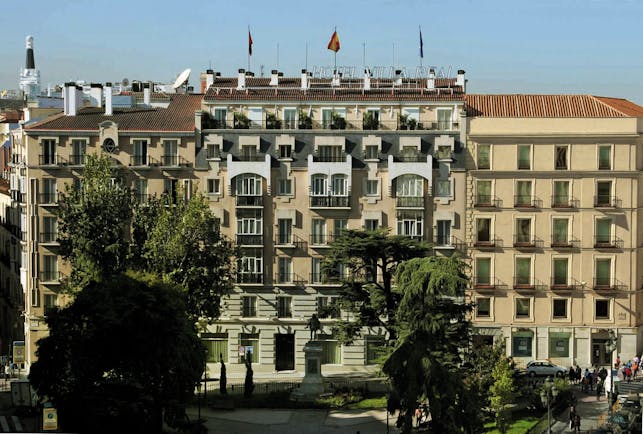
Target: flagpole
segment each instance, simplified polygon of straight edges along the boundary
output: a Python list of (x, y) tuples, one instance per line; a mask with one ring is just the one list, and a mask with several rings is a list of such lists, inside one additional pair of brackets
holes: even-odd
[(366, 69), (366, 64), (365, 60), (366, 52), (366, 44), (367, 43), (363, 42), (363, 66), (365, 71)]
[(279, 43), (277, 43), (277, 69), (279, 69)]
[(308, 43), (306, 40), (305, 49), (305, 69), (308, 70)]
[[(337, 56), (337, 50), (334, 50), (334, 74), (336, 74), (337, 68), (337, 64), (336, 60)], [(334, 34), (336, 34), (336, 27), (335, 25)]]

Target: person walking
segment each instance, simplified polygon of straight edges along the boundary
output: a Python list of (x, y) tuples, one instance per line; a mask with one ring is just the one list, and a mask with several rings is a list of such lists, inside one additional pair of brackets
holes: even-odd
[(603, 380), (599, 377), (597, 378), (596, 387), (596, 393), (597, 401), (599, 401), (603, 391)]
[(571, 405), (570, 407), (569, 414), (569, 425), (571, 430), (575, 429), (574, 428), (574, 425), (575, 417), (577, 414), (576, 407), (575, 405)]
[(573, 433), (580, 433), (581, 419), (579, 414), (577, 412), (574, 417), (574, 420), (572, 430)]

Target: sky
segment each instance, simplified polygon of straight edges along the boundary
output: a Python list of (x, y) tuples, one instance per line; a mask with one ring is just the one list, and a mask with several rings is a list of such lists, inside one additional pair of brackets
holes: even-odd
[(419, 64), (419, 31), (421, 27), (424, 46), (423, 63), (446, 71), (466, 70), (469, 93), (581, 93), (624, 98), (643, 105), (643, 44), (640, 34), (643, 0), (324, 0), (320, 1), (266, 0), (183, 0), (179, 2), (166, 0), (31, 0), (27, 1), (7, 1), (3, 6), (3, 21), (0, 31), (0, 89), (17, 89), (20, 70), (25, 66), (25, 35), (34, 35), (35, 59), (43, 87), (72, 80), (91, 82), (120, 82), (123, 78), (171, 83), (183, 69), (192, 68), (191, 84), (198, 88), (198, 74), (210, 67), (224, 75), (236, 75), (238, 69), (248, 67), (248, 26), (254, 42), (250, 69), (259, 76), (263, 64), (265, 76), (277, 68), (287, 76), (297, 76), (306, 64), (306, 45), (308, 68), (334, 65), (333, 53), (326, 48), (333, 31), (337, 27), (341, 45), (336, 64), (355, 66), (361, 71), (365, 54), (366, 65), (404, 67), (413, 72)]

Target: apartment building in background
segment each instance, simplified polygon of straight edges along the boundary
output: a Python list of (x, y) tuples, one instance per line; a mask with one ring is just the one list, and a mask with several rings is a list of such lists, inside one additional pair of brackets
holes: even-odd
[(502, 336), (506, 341), (508, 353), (520, 364), (535, 359), (548, 359), (566, 366), (577, 363), (583, 366), (610, 364), (610, 354), (605, 347), (611, 329), (618, 338), (617, 352), (623, 359), (632, 358), (641, 351), (642, 334), (641, 259), (641, 189), (643, 108), (625, 100), (584, 95), (467, 95), (467, 197), (466, 236), (472, 273), (471, 298), (477, 305), (473, 316), (476, 343), (490, 343)]

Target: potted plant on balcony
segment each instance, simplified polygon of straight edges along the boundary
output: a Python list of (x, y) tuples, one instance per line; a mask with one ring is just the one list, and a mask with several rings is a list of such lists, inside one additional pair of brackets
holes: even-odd
[(406, 114), (400, 114), (399, 117), (399, 129), (402, 130), (415, 130), (417, 126), (417, 120), (413, 118), (411, 118)]
[(299, 129), (312, 129), (312, 118), (306, 114), (302, 111), (300, 111), (299, 114)]
[(266, 116), (266, 128), (269, 129), (281, 129), (281, 120), (279, 120), (275, 114), (271, 113), (267, 113)]
[(234, 122), (235, 120), (234, 127), (236, 129), (249, 129), (250, 123), (250, 119), (244, 114), (240, 112), (234, 114)]
[(363, 129), (366, 130), (377, 130), (379, 125), (379, 121), (376, 117), (373, 111), (366, 111), (363, 115)]
[(338, 129), (342, 130), (346, 128), (346, 122), (345, 118), (338, 113), (332, 111), (331, 116), (331, 121), (330, 128), (333, 129)]

